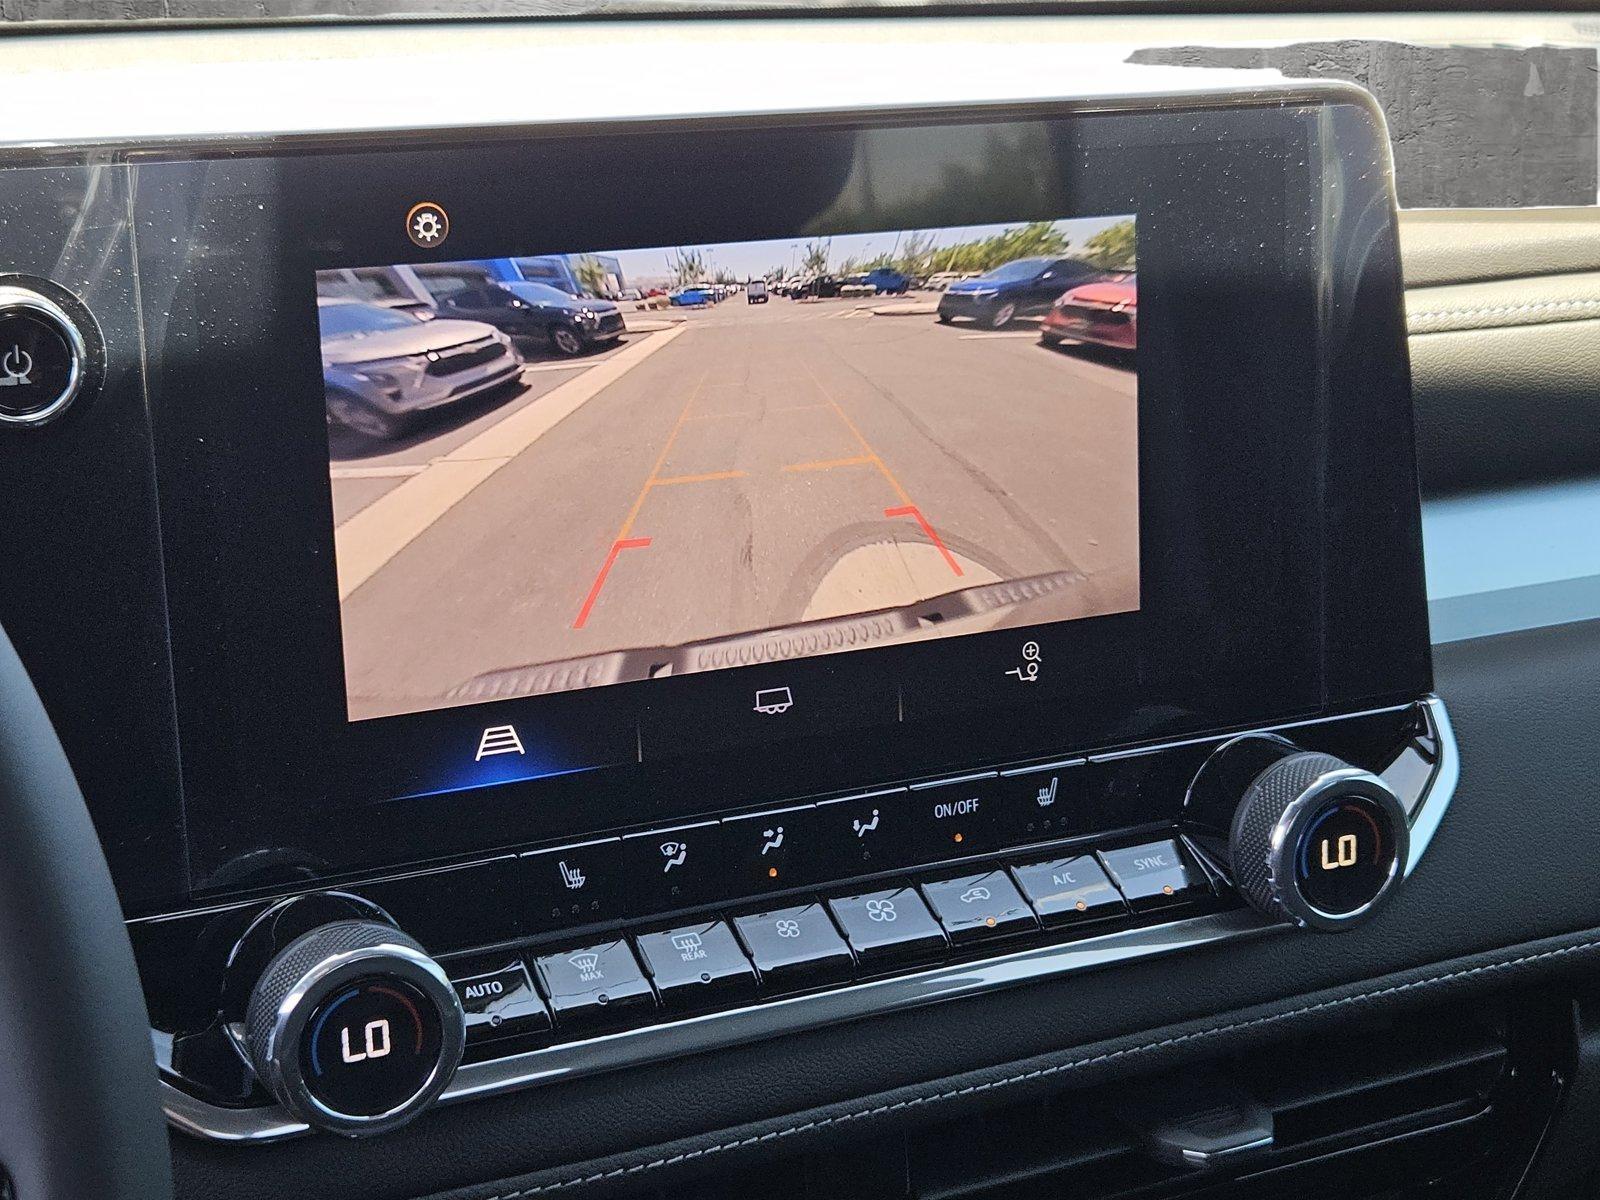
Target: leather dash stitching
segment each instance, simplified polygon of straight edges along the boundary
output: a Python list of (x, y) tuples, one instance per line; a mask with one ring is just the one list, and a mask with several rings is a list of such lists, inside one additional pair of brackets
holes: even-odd
[(1600, 299), (1577, 299), (1561, 301), (1531, 302), (1513, 305), (1497, 305), (1455, 309), (1434, 310), (1408, 314), (1408, 322), (1413, 323), (1432, 321), (1455, 320), (1479, 317), (1564, 311), (1568, 310), (1589, 311), (1600, 310)]

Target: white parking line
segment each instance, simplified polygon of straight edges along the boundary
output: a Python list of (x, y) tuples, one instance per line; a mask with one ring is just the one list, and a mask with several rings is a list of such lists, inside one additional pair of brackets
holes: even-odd
[(346, 479), (375, 479), (408, 477), (416, 475), (427, 469), (428, 464), (389, 464), (385, 465), (353, 466), (334, 466), (330, 468), (330, 478), (335, 480)]
[(583, 369), (596, 365), (593, 360), (579, 360), (567, 362), (556, 362), (524, 365), (521, 373), (525, 374), (539, 372), (576, 370)]
[(336, 530), (336, 557), (341, 601), (347, 598), (395, 556), (472, 491), (589, 400), (688, 329), (681, 324), (633, 343), (502, 419), (426, 467), (353, 516)]
[(1031, 331), (1003, 332), (995, 332), (968, 334), (959, 335), (958, 340), (975, 340), (1037, 338), (1039, 335), (1037, 330)]

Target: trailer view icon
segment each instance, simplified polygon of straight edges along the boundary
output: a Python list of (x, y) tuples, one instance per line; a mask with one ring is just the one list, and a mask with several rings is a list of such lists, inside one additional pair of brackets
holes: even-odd
[(755, 695), (754, 711), (767, 715), (775, 715), (783, 713), (793, 707), (794, 701), (790, 688), (786, 687), (759, 689)]

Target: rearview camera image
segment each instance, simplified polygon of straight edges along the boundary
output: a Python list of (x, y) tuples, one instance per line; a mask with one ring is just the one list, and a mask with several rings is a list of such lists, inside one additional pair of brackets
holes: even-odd
[(1136, 242), (1132, 216), (1106, 217), (721, 244), (348, 268), (318, 273), (317, 290), (349, 715), (355, 720), (1132, 611), (1139, 607)]

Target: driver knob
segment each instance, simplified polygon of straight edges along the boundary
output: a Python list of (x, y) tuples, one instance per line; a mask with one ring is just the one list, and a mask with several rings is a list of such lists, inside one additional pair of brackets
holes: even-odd
[(431, 1104), (445, 1088), (461, 1058), (465, 1040), (464, 1012), (445, 972), (416, 942), (385, 923), (371, 920), (343, 920), (321, 925), (292, 940), (269, 962), (251, 993), (245, 1020), (249, 1055), (260, 1080), (286, 1109), (311, 1125), (354, 1137), (380, 1132), (403, 1125)]

